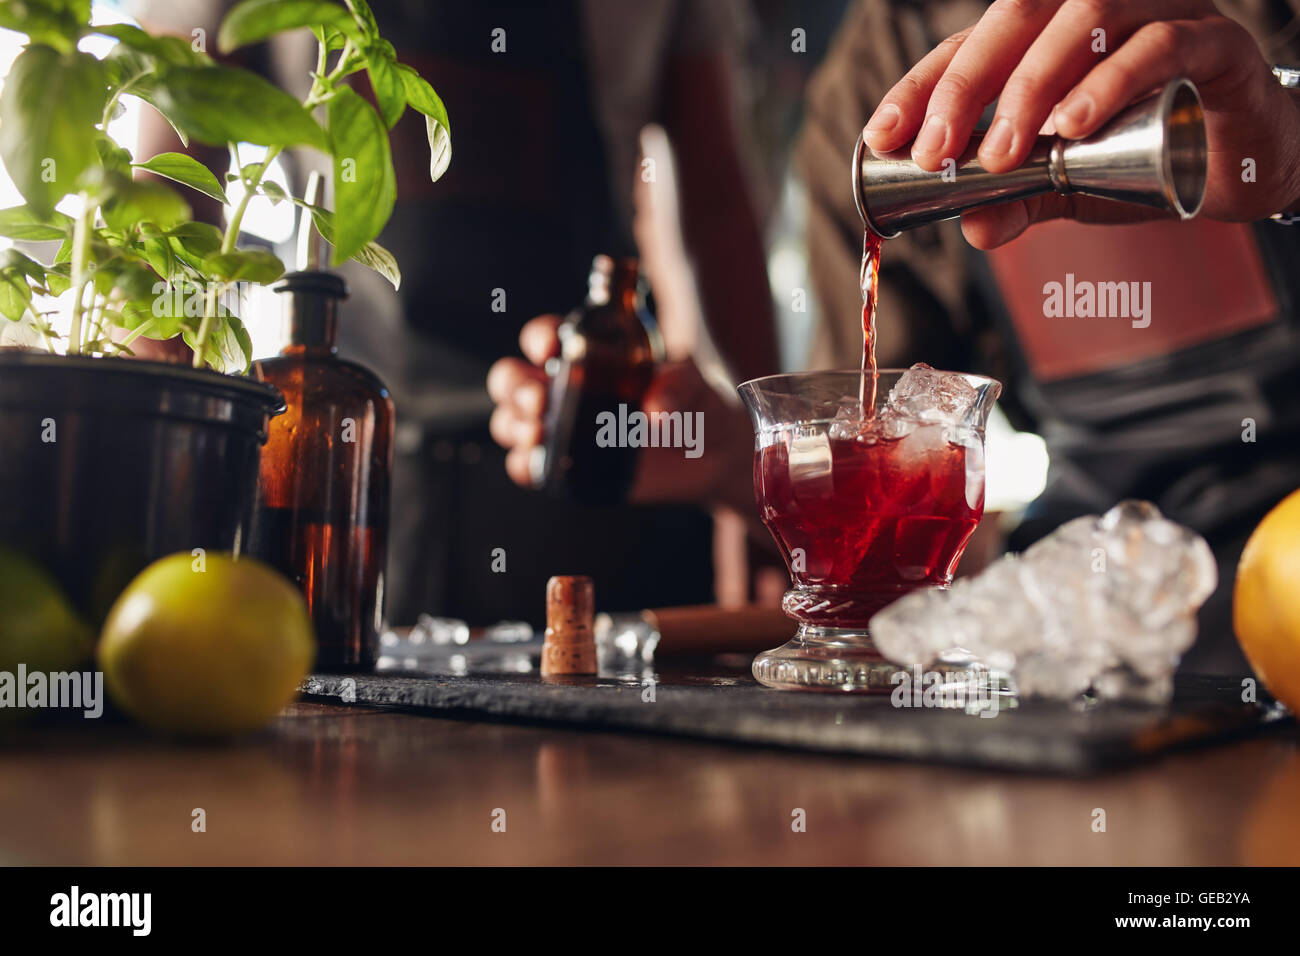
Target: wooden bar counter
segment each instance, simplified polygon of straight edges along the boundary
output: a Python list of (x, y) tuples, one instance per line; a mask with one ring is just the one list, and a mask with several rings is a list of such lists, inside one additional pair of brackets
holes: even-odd
[[(7, 735), (0, 749), (0, 864), (137, 865), (715, 864), (1231, 865), (1300, 864), (1300, 733), (1290, 721), (1249, 738), (1167, 755), (1129, 769), (1072, 778), (802, 753), (653, 736), (447, 719), (371, 708), (304, 702), (293, 705), (260, 734), (229, 743), (200, 745), (165, 742), (124, 723), (36, 727)], [(807, 831), (792, 831), (793, 814), (803, 809)], [(1094, 831), (1097, 808), (1105, 810), (1106, 832)], [(195, 810), (202, 808), (206, 832), (194, 832)]]

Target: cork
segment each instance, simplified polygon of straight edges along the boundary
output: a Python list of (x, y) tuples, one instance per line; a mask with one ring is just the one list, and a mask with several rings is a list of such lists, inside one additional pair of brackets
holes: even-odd
[(541, 657), (541, 676), (585, 674), (595, 674), (597, 670), (597, 657), (593, 626), (594, 608), (594, 587), (590, 576), (554, 576), (548, 581), (546, 591), (547, 623)]

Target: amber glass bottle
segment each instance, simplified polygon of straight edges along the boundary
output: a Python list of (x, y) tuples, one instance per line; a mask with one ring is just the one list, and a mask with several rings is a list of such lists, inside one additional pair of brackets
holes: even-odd
[(637, 448), (598, 442), (598, 416), (607, 412), (620, 419), (620, 405), (629, 413), (640, 410), (662, 348), (657, 329), (646, 309), (640, 283), (638, 259), (598, 255), (593, 263), (585, 305), (568, 316), (559, 328), (560, 356), (548, 366), (552, 379), (544, 425), (544, 452), (534, 464), (534, 482), (548, 492), (590, 503), (612, 503), (624, 500), (635, 476)]
[(348, 294), (342, 278), (325, 272), (300, 272), (287, 275), (274, 288), (282, 297), (288, 342), (278, 357), (255, 363), (255, 374), (282, 390), (288, 411), (272, 420), (262, 457), (259, 502), (253, 526), (252, 552), (297, 582), (307, 599), (318, 637), (318, 670), (360, 670), (374, 665), (381, 619), (395, 410), (386, 388), (370, 370), (338, 358), (336, 343), (339, 303)]

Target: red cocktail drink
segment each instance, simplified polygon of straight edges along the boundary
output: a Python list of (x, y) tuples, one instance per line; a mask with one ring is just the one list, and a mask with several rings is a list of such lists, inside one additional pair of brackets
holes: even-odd
[(796, 588), (786, 608), (801, 621), (836, 626), (865, 626), (874, 613), (900, 595), (922, 585), (948, 585), (966, 543), (982, 515), (984, 494), (983, 456), (979, 444), (949, 442), (941, 425), (924, 425), (904, 438), (870, 442), (849, 438), (827, 438), (811, 451), (812, 464), (799, 462), (810, 450), (799, 448), (799, 440), (771, 444), (756, 451), (754, 480), (762, 519), (780, 546)]
[[(991, 379), (918, 367), (907, 371), (824, 372), (770, 377), (743, 384), (740, 390), (756, 427), (754, 482), (761, 517), (778, 544), (794, 583), (782, 605), (800, 627), (793, 641), (755, 659), (754, 674), (771, 686), (888, 692), (895, 667), (881, 657), (870, 640), (867, 623), (878, 610), (914, 588), (948, 586), (965, 546), (980, 519), (984, 503), (983, 426), (1001, 388)], [(859, 398), (875, 386), (875, 405), (867, 412)]]

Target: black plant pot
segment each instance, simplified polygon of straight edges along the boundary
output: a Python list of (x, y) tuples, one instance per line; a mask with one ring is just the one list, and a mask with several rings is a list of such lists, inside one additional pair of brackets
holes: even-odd
[(134, 360), (55, 356), (41, 353), (0, 351), (0, 545), (34, 559), (59, 581), (73, 603), (96, 628), (123, 587), (152, 560), (177, 551), (239, 551), (246, 540), (257, 488), (260, 454), (270, 417), (284, 411), (284, 397), (268, 384), (181, 366)]

